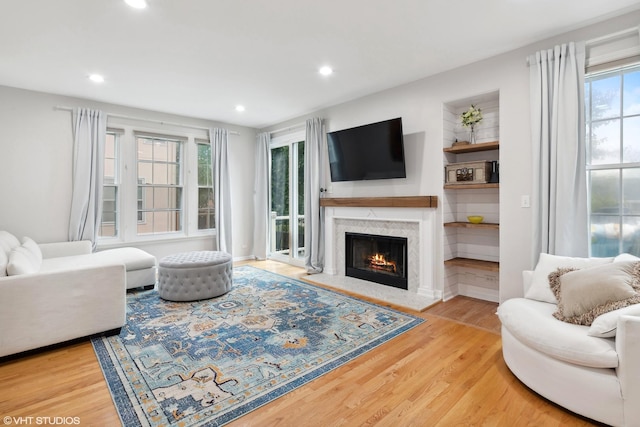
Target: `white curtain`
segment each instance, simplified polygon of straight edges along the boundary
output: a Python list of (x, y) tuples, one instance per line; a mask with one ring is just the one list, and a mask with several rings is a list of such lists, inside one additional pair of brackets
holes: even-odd
[(102, 215), (102, 206), (104, 163), (104, 149), (106, 137), (106, 117), (101, 111), (86, 109), (75, 109), (74, 114), (74, 137), (72, 183), (72, 195), (69, 226), (69, 241), (90, 240), (95, 248)]
[(308, 273), (319, 273), (323, 271), (324, 263), (324, 209), (320, 207), (320, 190), (324, 183), (324, 159), (326, 151), (326, 134), (323, 120), (319, 118), (313, 118), (306, 121), (304, 185), (305, 245), (305, 267)]
[(215, 128), (210, 130), (211, 150), (213, 175), (215, 210), (215, 216), (216, 238), (217, 250), (232, 254), (232, 234), (231, 199), (231, 191), (228, 158), (228, 131), (225, 129)]
[(534, 266), (540, 253), (570, 256), (588, 256), (589, 249), (585, 154), (584, 91), (585, 50), (584, 43), (569, 43), (539, 52), (529, 57), (530, 73), (532, 142), (534, 165), (533, 211), (534, 221)]
[(270, 136), (268, 132), (257, 134), (256, 146), (255, 169), (256, 172), (254, 185), (254, 256), (258, 259), (263, 260), (267, 258), (268, 240), (268, 228), (270, 212), (269, 205), (269, 191), (270, 187), (269, 164), (269, 152)]

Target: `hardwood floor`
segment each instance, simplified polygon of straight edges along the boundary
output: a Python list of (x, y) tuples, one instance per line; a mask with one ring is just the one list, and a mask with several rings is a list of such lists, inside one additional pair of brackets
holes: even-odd
[[(510, 372), (502, 360), (498, 318), (495, 314), (496, 304), (458, 296), (450, 301), (438, 304), (421, 313), (410, 312), (427, 320), (423, 324), (340, 367), (229, 424), (235, 426), (358, 426), (367, 425), (390, 426), (508, 426), (523, 425), (548, 426), (587, 426), (595, 424), (560, 408), (540, 397), (521, 384)], [(36, 417), (78, 417), (80, 425), (107, 426), (120, 425), (119, 419), (91, 344), (87, 341), (0, 363), (0, 417), (34, 417), (31, 423), (36, 424)], [(303, 270), (283, 264), (266, 261), (244, 263), (292, 277), (308, 279)]]

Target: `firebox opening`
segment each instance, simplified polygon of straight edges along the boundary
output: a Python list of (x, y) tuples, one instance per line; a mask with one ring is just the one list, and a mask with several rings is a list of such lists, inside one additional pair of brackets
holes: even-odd
[(353, 277), (403, 289), (408, 289), (407, 270), (407, 238), (354, 233), (346, 232), (345, 237), (346, 267), (345, 272), (347, 276)]

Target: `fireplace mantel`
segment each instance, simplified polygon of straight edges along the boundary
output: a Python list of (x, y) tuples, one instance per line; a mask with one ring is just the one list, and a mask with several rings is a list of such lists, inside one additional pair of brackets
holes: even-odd
[(325, 207), (382, 207), (405, 208), (437, 208), (438, 202), (438, 196), (408, 196), (404, 197), (367, 197), (345, 198), (320, 198), (320, 206)]

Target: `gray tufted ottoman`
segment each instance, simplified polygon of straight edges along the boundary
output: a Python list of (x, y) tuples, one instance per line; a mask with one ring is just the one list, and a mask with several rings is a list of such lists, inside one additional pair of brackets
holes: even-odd
[(166, 256), (159, 261), (157, 291), (162, 299), (174, 301), (192, 301), (217, 297), (229, 291), (232, 285), (232, 256), (224, 252), (214, 251), (193, 251)]

